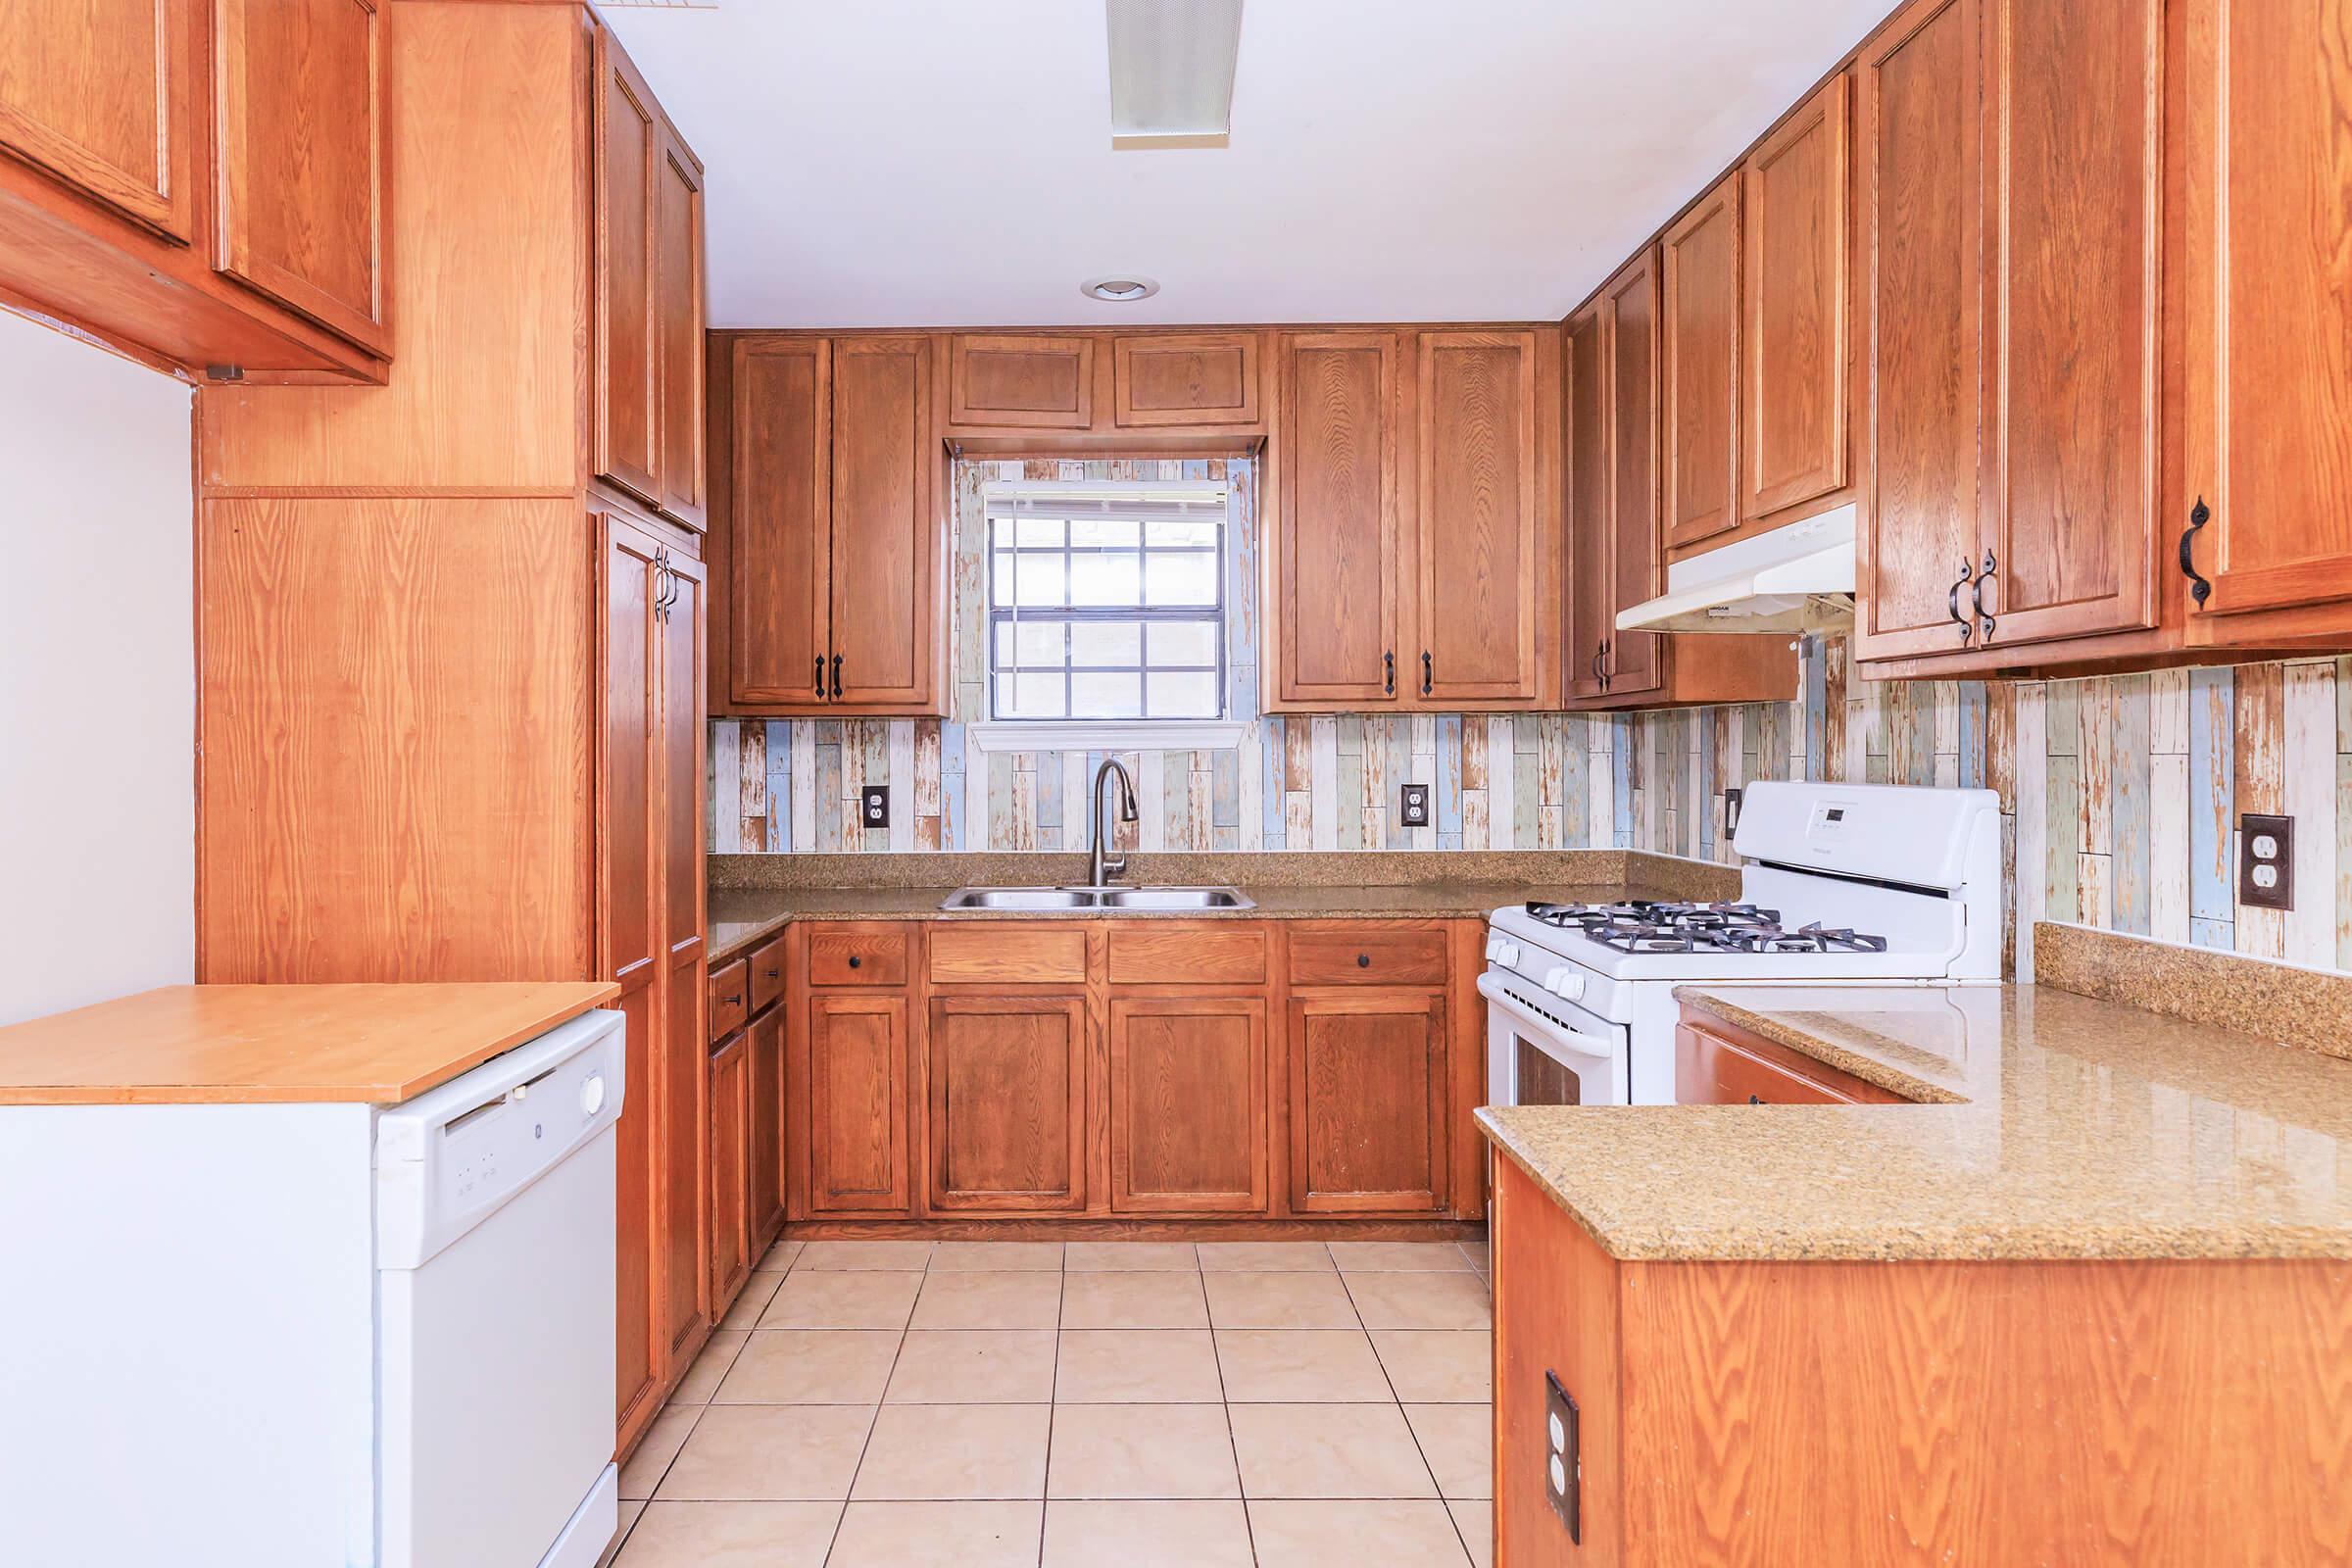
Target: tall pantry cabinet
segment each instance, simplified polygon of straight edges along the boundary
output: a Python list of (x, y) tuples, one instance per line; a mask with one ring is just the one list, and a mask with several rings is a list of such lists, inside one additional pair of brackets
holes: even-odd
[(603, 978), (616, 982), (630, 1045), (618, 1161), (618, 1447), (630, 1447), (708, 1334), (703, 837), (704, 661), (701, 169), (594, 15), (582, 6), (389, 0), (391, 210), (421, 218), (391, 228), (396, 365), (382, 388), (217, 386), (198, 393), (199, 980), (370, 981)]

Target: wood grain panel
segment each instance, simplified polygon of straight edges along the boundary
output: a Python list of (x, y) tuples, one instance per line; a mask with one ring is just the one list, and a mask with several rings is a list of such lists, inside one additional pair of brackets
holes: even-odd
[(785, 1200), (783, 1163), (785, 1008), (776, 1005), (755, 1016), (748, 1029), (750, 1115), (747, 1165), (748, 1210), (755, 1259), (777, 1233), (783, 1221)]
[(906, 1211), (909, 1200), (906, 1135), (908, 1080), (907, 1002), (896, 993), (840, 993), (813, 996), (808, 1003), (808, 1208), (810, 1213)]
[(1368, 989), (1290, 999), (1289, 1019), (1292, 1206), (1299, 1212), (1421, 1211), (1442, 1208), (1446, 1183), (1446, 999), (1439, 993)]
[(1281, 411), (1272, 543), (1275, 692), (1279, 702), (1379, 705), (1394, 701), (1411, 677), (1400, 619), (1405, 542), (1398, 486), (1400, 344), (1393, 333), (1284, 334), (1278, 347)]
[(10, 6), (6, 15), (7, 49), (0, 51), (0, 147), (48, 171), (77, 191), (183, 242), (193, 236), (192, 166), (198, 127), (191, 116), (194, 0), (91, 0), (79, 6)]
[(665, 122), (662, 129), (653, 210), (655, 308), (660, 467), (657, 500), (664, 514), (699, 530), (706, 520), (705, 210), (702, 165)]
[(910, 972), (909, 948), (912, 934), (907, 926), (883, 923), (842, 923), (810, 926), (808, 938), (808, 983), (812, 986), (892, 986), (905, 984)]
[(1114, 421), (1120, 427), (1249, 425), (1259, 420), (1258, 334), (1249, 332), (1230, 333), (1119, 335), (1112, 340)]
[(1000, 336), (963, 334), (952, 339), (949, 376), (951, 424), (1082, 430), (1092, 425), (1096, 340), (1090, 337)]
[(1741, 257), (1744, 326), (1739, 359), (1743, 394), (1740, 407), (1741, 514), (1749, 522), (1834, 495), (1849, 482), (1850, 239), (1850, 79), (1840, 71), (1760, 142), (1744, 162), (1740, 175), (1744, 240)]
[(657, 1326), (664, 1348), (665, 1374), (678, 1370), (710, 1322), (709, 1152), (708, 1038), (704, 1025), (704, 994), (692, 965), (681, 972), (673, 967), (662, 999), (666, 1011), (655, 1051), (654, 1093), (659, 1205), (655, 1238), (659, 1282)]
[(786, 937), (780, 935), (752, 951), (747, 959), (750, 978), (750, 1007), (755, 1013), (766, 1008), (783, 995), (786, 984), (789, 945)]
[(732, 348), (730, 425), (733, 489), (727, 513), (729, 615), (725, 655), (729, 695), (734, 702), (820, 709), (825, 699), (823, 661), (827, 653), (831, 435), (830, 355), (825, 339), (753, 336), (735, 339)]
[(751, 992), (748, 960), (737, 959), (710, 970), (707, 982), (710, 1035), (714, 1042), (740, 1029), (749, 1016)]
[(616, 1299), (616, 1418), (621, 1449), (636, 1440), (660, 1409), (666, 1373), (666, 1347), (658, 1340), (656, 1324), (658, 1175), (653, 1054), (646, 1045), (659, 1037), (655, 1010), (657, 966), (648, 961), (636, 969), (614, 1005), (623, 1015), (627, 1048), (622, 1110), (616, 1125), (616, 1218), (615, 1272)]
[(662, 163), (662, 122), (655, 99), (631, 61), (604, 26), (595, 28), (594, 195), (595, 199), (595, 469), (601, 475), (652, 505), (660, 501), (662, 366), (662, 326), (658, 316), (657, 185)]
[(1028, 924), (990, 921), (933, 925), (928, 932), (928, 975), (933, 984), (1084, 984), (1088, 973), (1088, 935), (1086, 926), (1070, 922)]
[(1736, 172), (1719, 181), (1666, 230), (1660, 244), (1662, 270), (1662, 454), (1664, 544), (1670, 549), (1698, 545), (1739, 525), (1739, 394), (1740, 368), (1740, 181)]
[(1905, 1103), (1904, 1097), (1757, 1037), (1686, 1018), (1677, 1029), (1676, 1093), (1677, 1103), (1765, 1104)]
[(926, 1044), (928, 1200), (933, 1210), (1073, 1210), (1085, 1206), (1088, 1007), (1085, 998), (936, 996), (930, 1001)]
[(1446, 983), (1446, 932), (1440, 926), (1392, 926), (1370, 921), (1291, 922), (1286, 930), (1287, 969), (1293, 986), (1360, 985), (1439, 986)]
[(1265, 1212), (1269, 1201), (1265, 1000), (1260, 996), (1162, 998), (1113, 997), (1108, 1003), (1110, 1205), (1114, 1211), (1135, 1213)]
[(1604, 371), (1607, 385), (1607, 426), (1610, 590), (1604, 691), (1615, 697), (1656, 690), (1665, 681), (1666, 641), (1654, 633), (1614, 631), (1614, 613), (1656, 595), (1662, 581), (1658, 434), (1661, 411), (1658, 252), (1646, 248), (1604, 285), (1600, 301), (1605, 328)]
[(594, 971), (589, 594), (576, 503), (358, 500), (205, 502), (199, 513), (199, 979), (209, 981), (579, 978)]
[(832, 352), (829, 658), (841, 662), (832, 683), (837, 701), (915, 710), (938, 700), (941, 601), (946, 526), (936, 491), (942, 461), (931, 425), (931, 340), (925, 336), (836, 339)]
[(1268, 978), (1270, 935), (1263, 925), (1227, 922), (1153, 921), (1111, 925), (1106, 933), (1108, 982), (1113, 985), (1181, 983), (1197, 986), (1261, 984)]
[(723, 1314), (748, 1277), (753, 1259), (750, 1198), (751, 1077), (749, 1037), (739, 1031), (711, 1051), (708, 1060), (708, 1101), (710, 1296), (713, 1316)]
[(216, 174), (215, 265), (245, 284), (378, 354), (389, 350), (384, 260), (387, 239), (385, 211), (386, 38), (376, 0), (217, 0), (215, 11)]
[(1493, 333), (1421, 332), (1418, 345), (1417, 627), (1421, 668), (1411, 672), (1413, 691), (1424, 705), (1445, 708), (1464, 704), (1534, 702), (1542, 695), (1537, 606), (1546, 587), (1547, 563), (1538, 439), (1540, 350), (1535, 332)]
[(1608, 641), (1614, 636), (1611, 551), (1613, 528), (1610, 501), (1609, 364), (1602, 308), (1595, 303), (1569, 318), (1564, 330), (1568, 564), (1567, 692), (1571, 698), (1597, 698), (1602, 694)]

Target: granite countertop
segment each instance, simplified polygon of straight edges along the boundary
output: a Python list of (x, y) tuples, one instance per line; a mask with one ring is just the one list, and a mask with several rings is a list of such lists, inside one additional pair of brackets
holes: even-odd
[(1668, 897), (1669, 891), (1623, 883), (1550, 883), (1459, 881), (1372, 886), (1239, 886), (1256, 906), (1240, 909), (1117, 910), (942, 910), (938, 906), (956, 889), (952, 887), (711, 889), (707, 899), (711, 963), (722, 963), (797, 920), (927, 919), (964, 920), (1165, 919), (1480, 918), (1497, 907), (1535, 898), (1562, 902), (1595, 902), (1633, 897)]
[(1566, 1207), (1612, 1255), (1631, 1260), (2352, 1258), (2352, 1071), (2351, 1061), (2042, 985), (1968, 988), (1680, 988), (1689, 1006), (1923, 1102), (1891, 1105), (1797, 1106), (1487, 1107), (1476, 1113), (1492, 1141)]

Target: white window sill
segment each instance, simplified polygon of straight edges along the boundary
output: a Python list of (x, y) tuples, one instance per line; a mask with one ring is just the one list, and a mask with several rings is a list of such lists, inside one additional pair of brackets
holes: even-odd
[(982, 753), (1183, 751), (1237, 749), (1248, 725), (1238, 720), (1077, 720), (1073, 721), (988, 721), (969, 724), (966, 732), (969, 743)]

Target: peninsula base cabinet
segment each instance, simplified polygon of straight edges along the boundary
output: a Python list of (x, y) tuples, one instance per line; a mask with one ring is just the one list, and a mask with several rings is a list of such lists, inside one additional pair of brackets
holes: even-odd
[(2341, 1373), (2352, 1343), (2352, 1264), (2324, 1261), (1636, 1261), (1611, 1255), (1514, 1162), (1497, 1154), (1491, 1221), (1494, 1291), (1495, 1561), (1516, 1568), (1674, 1568), (1688, 1564), (2131, 1563), (2136, 1567), (2343, 1562), (2352, 1544), (2352, 1386)]
[(1475, 1004), (1481, 923), (1475, 920), (846, 922), (794, 926), (785, 1071), (787, 1217), (796, 1223), (913, 1220), (1477, 1218), (1486, 1204), (1471, 1113), (1484, 1099), (1484, 1009)]

